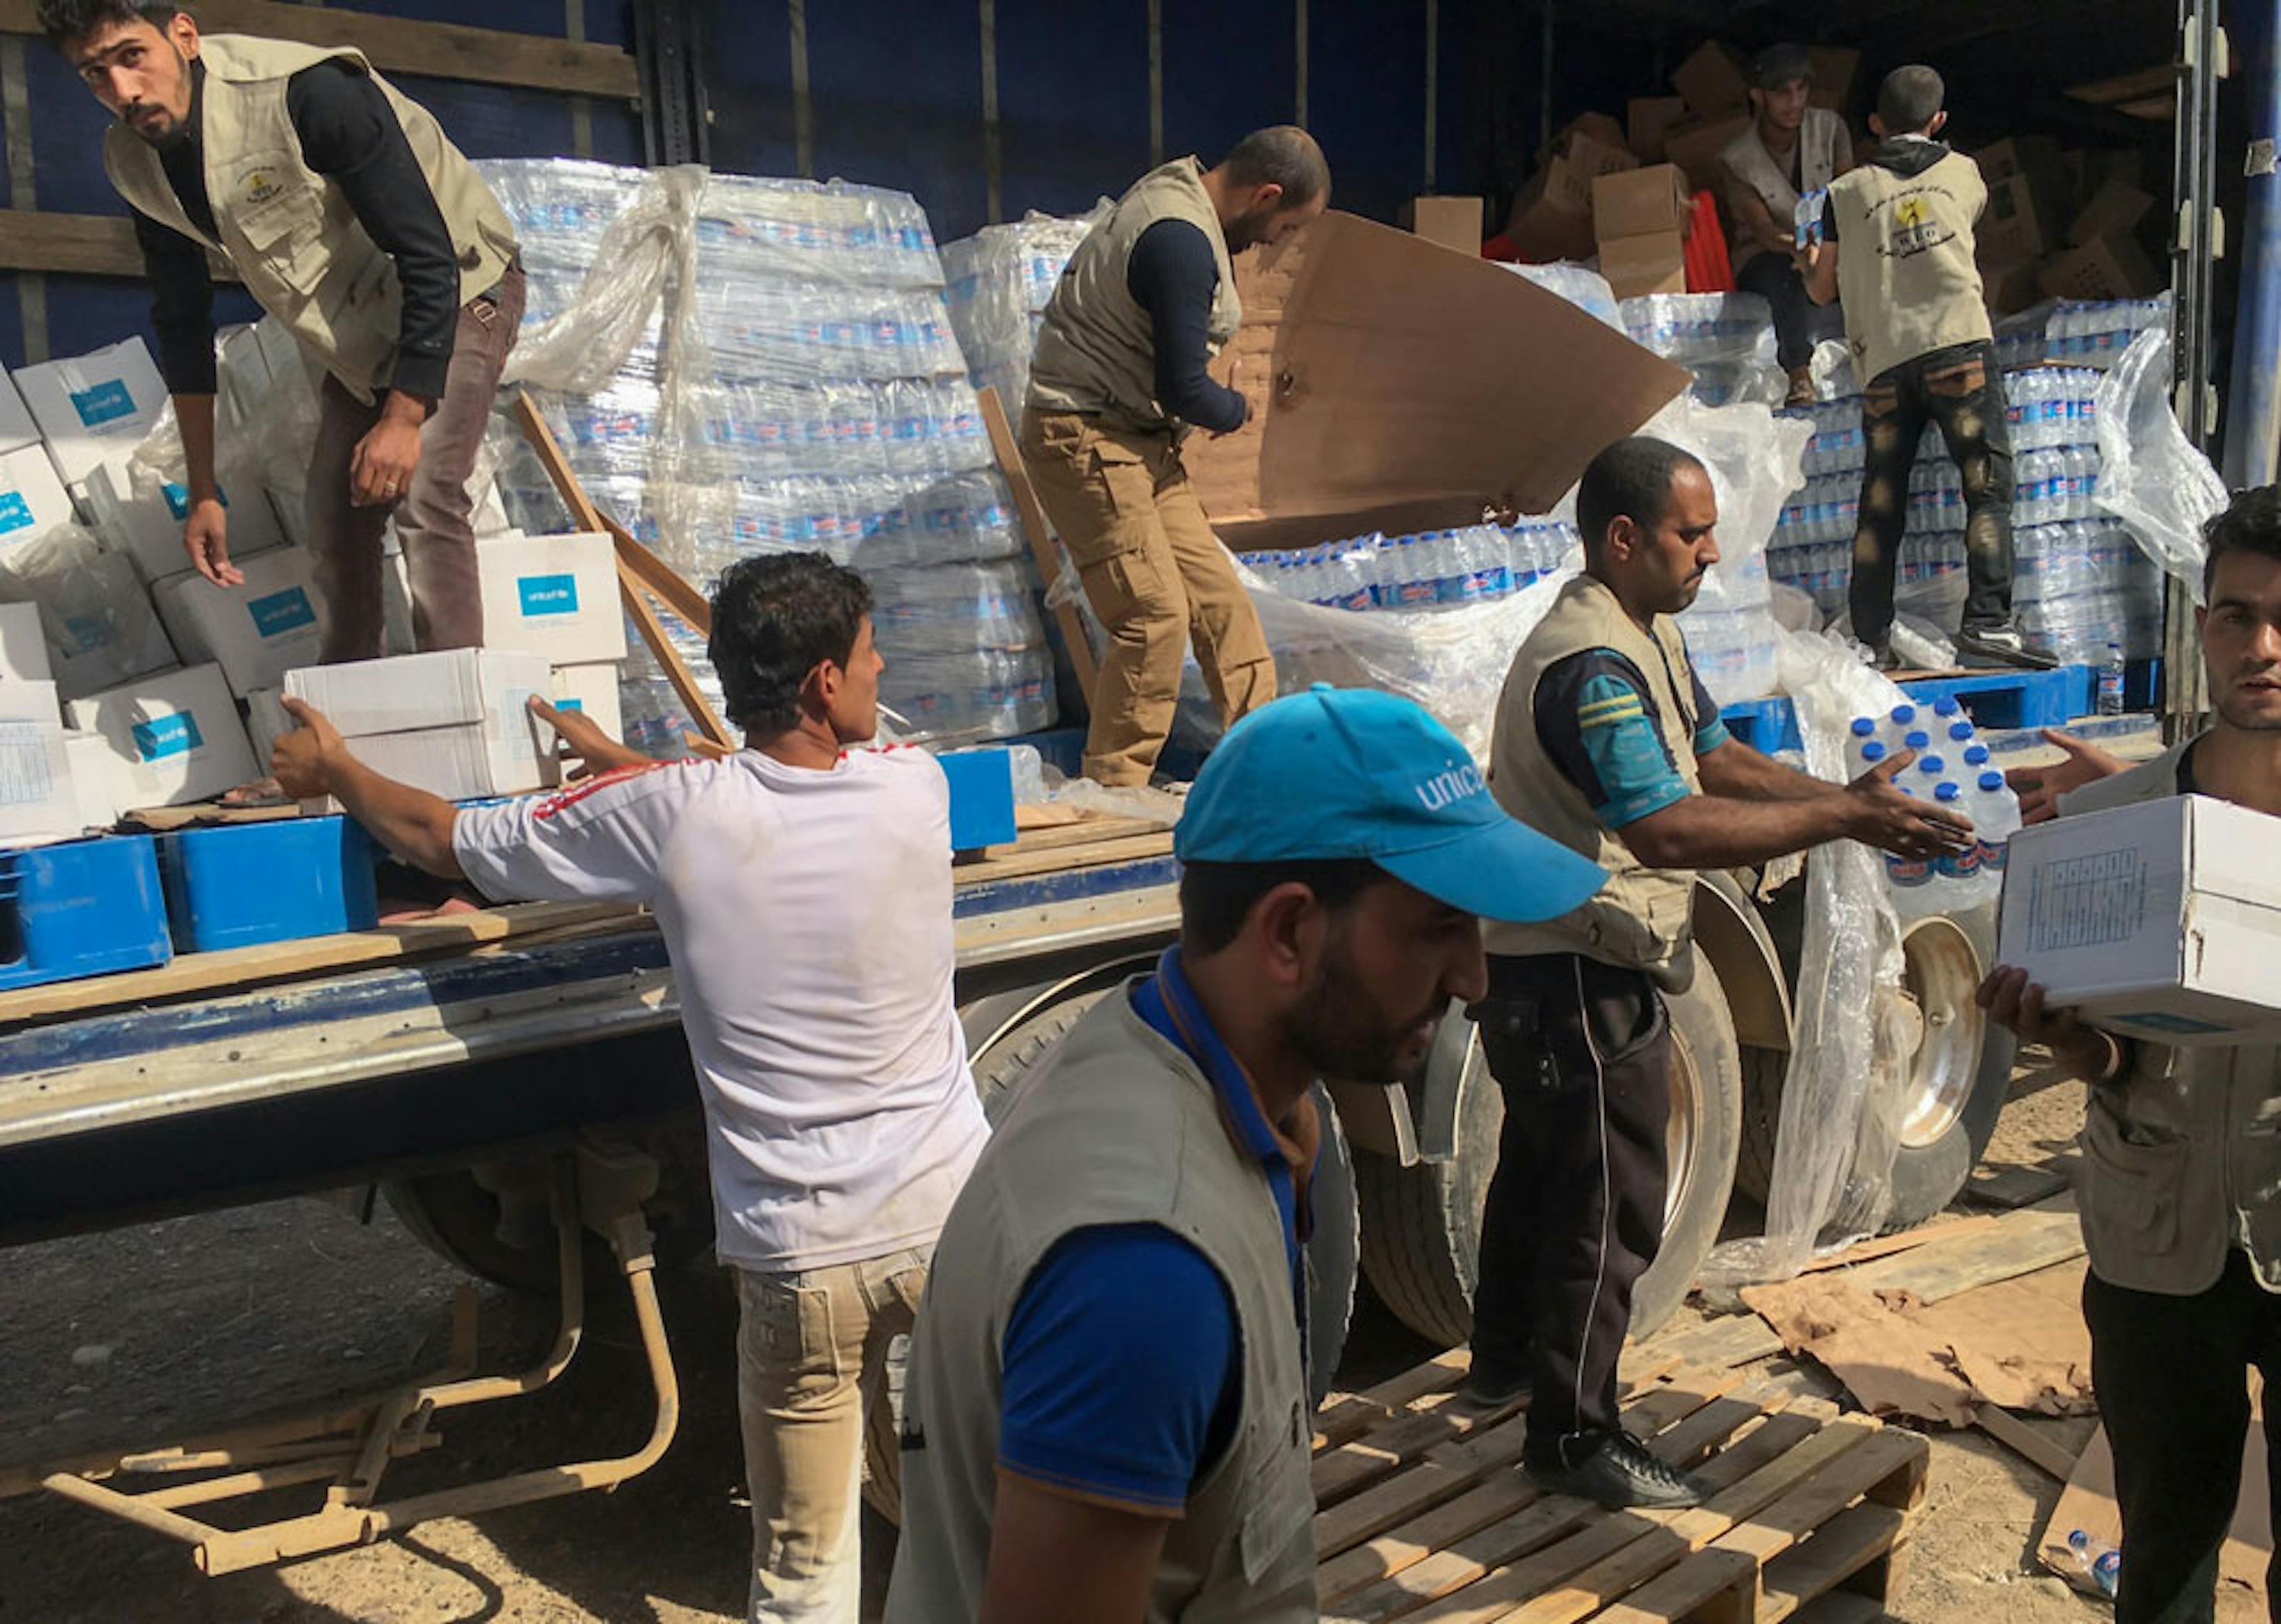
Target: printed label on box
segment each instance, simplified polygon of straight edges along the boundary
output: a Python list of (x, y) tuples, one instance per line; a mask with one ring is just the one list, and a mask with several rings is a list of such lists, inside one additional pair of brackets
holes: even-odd
[(147, 763), (176, 755), (186, 754), (203, 746), (204, 741), (194, 714), (182, 712), (132, 724), (132, 734), (140, 758)]
[(278, 637), (315, 623), (314, 610), (305, 592), (298, 586), (249, 601), (247, 607), (259, 636), (265, 639)]
[(2129, 940), (2144, 923), (2147, 877), (2136, 849), (2122, 848), (2054, 862), (2037, 870), (2029, 905), (2029, 945), (2033, 951), (2046, 952), (2091, 947)]
[(93, 613), (64, 616), (66, 636), (70, 646), (64, 652), (74, 655), (84, 653), (103, 646), (112, 640), (111, 628), (105, 616)]
[(554, 709), (563, 712), (576, 712), (583, 714), (584, 710), (583, 700), (574, 697), (568, 697), (554, 701)]
[(0, 723), (0, 805), (13, 806), (35, 804), (47, 799), (53, 791), (49, 749), (40, 726), (33, 723)]
[[(162, 493), (172, 516), (178, 521), (186, 521), (189, 514), (190, 505), (189, 493), (186, 486), (171, 481), (162, 483)], [(217, 484), (216, 492), (217, 499), (227, 511), (230, 505), (227, 492)]]
[(519, 577), (517, 584), (522, 615), (530, 617), (575, 615), (579, 607), (576, 577), (571, 573)]
[(105, 424), (134, 417), (138, 410), (124, 380), (111, 379), (86, 390), (72, 391), (70, 400), (82, 424), (91, 429)]
[(27, 528), (34, 522), (34, 517), (27, 501), (20, 492), (10, 491), (0, 494), (0, 535)]

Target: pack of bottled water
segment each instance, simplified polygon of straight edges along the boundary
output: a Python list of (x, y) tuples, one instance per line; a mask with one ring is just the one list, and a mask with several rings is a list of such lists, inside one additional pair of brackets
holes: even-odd
[(1813, 425), (1813, 433), (1805, 453), (1802, 472), (1810, 478), (1830, 474), (1859, 474), (1866, 453), (1860, 400), (1857, 396), (1837, 400), (1819, 402), (1805, 406), (1784, 408), (1777, 416), (1803, 419)]
[(2162, 576), (2160, 568), (2113, 517), (2048, 522), (2020, 529), (2014, 532), (2014, 606), (2022, 631), (2031, 643), (2068, 664), (2106, 664), (2111, 656), (2122, 660), (2150, 658), (2160, 654), (2162, 632)]
[[(640, 538), (658, 537), (675, 563), (700, 584), (743, 556), (818, 549), (862, 572), (873, 588), (884, 701), (929, 737), (1004, 735), (1048, 724), (1053, 712), (1052, 672), (1030, 568), (993, 454), (945, 291), (943, 263), (924, 212), (909, 196), (868, 186), (707, 175), (690, 208), (657, 208), (661, 176), (557, 160), (506, 160), (483, 168), (518, 226), (534, 285), (530, 322), (596, 302), (612, 267), (598, 265), (603, 236), (619, 217), (648, 205), (680, 257), (648, 327), (613, 377), (584, 394), (533, 391), (587, 491)], [(685, 720), (661, 674), (630, 661), (624, 685), (628, 724), (673, 737)], [(509, 488), (539, 512), (553, 499), (526, 461)], [(704, 684), (701, 638), (675, 640)]]
[(1723, 706), (1773, 692), (1779, 678), (1779, 644), (1775, 635), (1769, 554), (1765, 548), (1751, 547), (1726, 554), (1706, 579), (1693, 605), (1678, 616), (1692, 664), (1714, 699)]
[(2053, 366), (2030, 367), (2007, 373), (2005, 379), (2012, 450), (2015, 453), (2056, 446), (2096, 445), (2096, 396), (2102, 374), (2092, 368)]
[(1617, 331), (1627, 331), (1626, 323), (1610, 283), (1598, 273), (1572, 261), (1535, 265), (1514, 262), (1492, 262), (1574, 305)]
[(1356, 612), (1434, 612), (1508, 597), (1560, 568), (1581, 545), (1573, 524), (1548, 519), (1528, 519), (1510, 527), (1485, 523), (1391, 537), (1378, 533), (1303, 549), (1254, 552), (1240, 557), (1280, 596), (1297, 602)]
[(945, 245), (941, 251), (950, 319), (976, 387), (996, 386), (1009, 418), (1018, 419), (1026, 394), (1030, 366), (1044, 311), (1068, 261), (1087, 233), (1107, 213), (1107, 201), (1083, 217), (1059, 217), (1032, 212), (1018, 221), (986, 227), (973, 236)]
[(1967, 849), (1924, 858), (1886, 854), (1884, 868), (1895, 909), (1904, 917), (1955, 912), (1991, 904), (2000, 894), (2010, 836), (2022, 825), (2018, 804), (1972, 721), (1952, 695), (1927, 704), (1903, 702), (1883, 715), (1856, 716), (1849, 725), (1847, 745), (1848, 777), (1858, 777), (1906, 750), (1914, 754), (1892, 779), (1902, 793), (1952, 810), (1972, 825), (1974, 839)]
[(1623, 300), (1619, 304), (1625, 329), (1634, 341), (1669, 361), (1692, 368), (1708, 365), (1747, 363), (1767, 368), (1776, 366), (1777, 353), (1770, 304), (1761, 296), (1746, 293), (1656, 294)]
[(2052, 311), (2045, 326), (2045, 359), (2061, 366), (2104, 369), (2116, 362), (2138, 332), (2170, 321), (2170, 306), (2167, 295), (2146, 298), (2084, 303), (2062, 302)]

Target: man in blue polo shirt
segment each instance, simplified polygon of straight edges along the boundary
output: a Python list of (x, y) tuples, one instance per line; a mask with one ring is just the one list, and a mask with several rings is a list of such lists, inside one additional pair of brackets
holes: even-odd
[(1309, 1184), (1320, 1131), (1309, 1091), (1322, 1075), (1392, 1081), (1423, 1063), (1444, 1009), (1487, 989), (1479, 917), (1535, 921), (1569, 911), (1600, 885), (1600, 870), (1500, 813), (1465, 746), (1416, 704), (1382, 693), (1321, 688), (1270, 704), (1232, 729), (1194, 785), (1179, 828), (1182, 933), (1156, 970), (1089, 1013), (1017, 1094), (946, 1224), (914, 1339), (902, 1457), (907, 1518), (887, 1612), (895, 1624), (1122, 1620), (1310, 1620), (1317, 1616), (1303, 1303)]

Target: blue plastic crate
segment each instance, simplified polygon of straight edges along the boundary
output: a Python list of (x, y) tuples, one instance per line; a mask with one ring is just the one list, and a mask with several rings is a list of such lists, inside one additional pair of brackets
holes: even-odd
[(148, 836), (112, 836), (39, 847), (0, 850), (0, 989), (11, 989), (166, 964), (174, 955), (153, 843)]
[(204, 952), (373, 928), (378, 921), (375, 873), (381, 850), (358, 824), (340, 816), (182, 830), (160, 838), (160, 866), (174, 940), (182, 952)]
[(937, 758), (950, 785), (951, 847), (956, 852), (1012, 842), (1017, 837), (1010, 754), (1005, 748), (986, 748), (939, 754)]

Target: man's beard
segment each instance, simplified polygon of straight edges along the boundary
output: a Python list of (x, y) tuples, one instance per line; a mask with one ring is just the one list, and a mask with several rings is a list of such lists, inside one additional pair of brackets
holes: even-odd
[[(148, 128), (135, 118), (137, 112), (145, 110), (130, 107), (122, 111), (119, 118), (135, 135), (157, 151), (165, 151), (179, 147), (189, 135), (190, 123), (188, 112), (179, 119), (166, 114), (166, 121), (156, 129)], [(174, 51), (181, 75), (186, 81), (191, 75), (189, 59), (169, 40), (166, 44)]]
[(1231, 255), (1239, 254), (1264, 242), (1276, 211), (1272, 207), (1247, 212), (1225, 229), (1224, 235)]
[(1398, 1019), (1392, 1017), (1355, 971), (1348, 954), (1334, 945), (1315, 985), (1286, 1019), (1286, 1039), (1319, 1076), (1366, 1083), (1390, 1083), (1405, 1080), (1399, 1054), (1415, 1025), (1442, 1014), (1441, 1005)]

